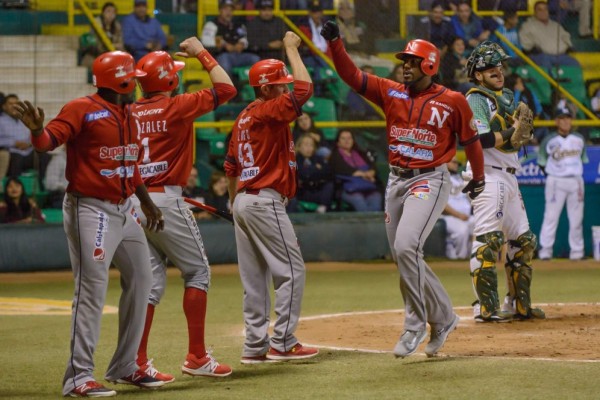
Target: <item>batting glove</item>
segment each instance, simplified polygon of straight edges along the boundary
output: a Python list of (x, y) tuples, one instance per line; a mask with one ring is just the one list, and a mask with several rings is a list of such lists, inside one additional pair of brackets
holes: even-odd
[(485, 180), (470, 180), (469, 182), (462, 191), (462, 193), (468, 193), (469, 198), (472, 200), (474, 199), (482, 193), (485, 187)]
[(335, 22), (331, 21), (327, 21), (324, 25), (320, 33), (322, 37), (328, 41), (333, 41), (337, 40), (340, 36), (340, 33), (338, 25)]

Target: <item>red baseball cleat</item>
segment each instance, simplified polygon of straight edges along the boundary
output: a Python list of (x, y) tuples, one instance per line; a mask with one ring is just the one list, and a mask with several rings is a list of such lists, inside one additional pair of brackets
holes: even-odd
[(182, 373), (194, 376), (225, 377), (228, 376), (232, 373), (232, 369), (227, 365), (218, 363), (212, 356), (210, 352), (207, 352), (203, 358), (199, 358), (192, 354), (188, 354), (182, 368)]
[(173, 375), (159, 372), (152, 364), (153, 359), (149, 359), (144, 365), (140, 366), (140, 370), (144, 372), (151, 377), (156, 379), (165, 383), (172, 383), (175, 379)]
[(283, 361), (288, 360), (305, 359), (310, 358), (316, 356), (319, 352), (318, 348), (305, 347), (298, 343), (286, 352), (281, 352), (273, 348), (270, 349), (266, 356), (269, 360), (278, 360)]
[(68, 396), (73, 397), (109, 397), (116, 396), (116, 391), (109, 389), (105, 387), (101, 384), (95, 381), (88, 381), (83, 384), (78, 386), (70, 392), (69, 391)]

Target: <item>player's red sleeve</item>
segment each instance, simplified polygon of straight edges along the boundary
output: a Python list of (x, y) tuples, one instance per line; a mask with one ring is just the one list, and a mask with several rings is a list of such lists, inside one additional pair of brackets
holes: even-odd
[[(236, 177), (240, 174), (237, 171), (237, 161), (235, 155), (235, 141), (231, 138), (228, 149), (225, 159), (224, 164), (224, 169), (226, 176), (231, 177)], [(234, 131), (235, 133), (235, 128)]]
[(474, 180), (484, 180), (485, 176), (484, 171), (484, 160), (482, 148), (480, 141), (477, 140), (465, 146), (465, 151), (467, 158), (470, 162)]
[(214, 93), (215, 101), (216, 105), (220, 105), (230, 100), (235, 97), (237, 93), (237, 89), (232, 85), (225, 83), (214, 83)]
[(32, 144), (36, 150), (36, 151), (41, 152), (51, 151), (50, 150), (56, 147), (55, 142), (48, 132), (44, 129), (41, 135), (36, 137), (31, 134), (31, 140)]
[(313, 90), (313, 85), (309, 82), (296, 80), (294, 83), (294, 90), (267, 102), (256, 108), (253, 117), (264, 120), (282, 122), (292, 122), (302, 114), (302, 105), (308, 101), (312, 94)]
[(379, 81), (381, 78), (365, 73), (358, 69), (345, 50), (342, 40), (337, 40), (329, 42), (332, 53), (332, 57), (336, 70), (343, 81), (360, 94), (379, 106), (383, 106), (379, 88)]

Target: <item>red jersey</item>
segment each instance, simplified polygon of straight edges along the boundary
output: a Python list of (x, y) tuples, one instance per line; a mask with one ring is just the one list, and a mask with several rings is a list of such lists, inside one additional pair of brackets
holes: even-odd
[(337, 70), (343, 80), (360, 94), (382, 108), (386, 116), (389, 164), (405, 168), (418, 169), (438, 166), (451, 161), (456, 152), (456, 135), (461, 145), (467, 146), (479, 140), (473, 120), (473, 114), (464, 96), (434, 83), (426, 90), (411, 96), (406, 86), (391, 80), (364, 73), (355, 67), (345, 51), (341, 39), (330, 43), (334, 55), (333, 59)]
[(185, 186), (193, 163), (194, 136), (193, 123), (196, 118), (213, 110), (218, 106), (235, 96), (237, 90), (231, 85), (217, 82), (214, 89), (207, 89), (191, 94), (183, 94), (172, 97), (161, 95), (157, 95), (149, 99), (141, 99), (131, 106), (130, 111), (132, 116), (134, 132), (138, 135), (142, 149), (139, 156), (139, 170), (146, 187), (168, 185)]
[(66, 192), (75, 192), (87, 197), (92, 197), (116, 202), (131, 196), (142, 181), (136, 166), (139, 150), (136, 132), (131, 132), (128, 116), (124, 106), (116, 105), (103, 100), (99, 95), (95, 94), (90, 96), (79, 98), (67, 103), (56, 117), (47, 124), (45, 130), (52, 142), (51, 150), (66, 142), (67, 146), (67, 163), (65, 175), (69, 183)]
[(238, 190), (271, 188), (289, 199), (296, 194), (296, 176), (297, 170), (294, 143), (289, 124), (302, 114), (301, 106), (312, 96), (312, 84), (307, 82), (294, 81), (294, 90), (271, 100), (265, 101), (258, 99), (253, 102), (240, 114), (235, 122), (232, 132), (224, 167), (228, 177), (239, 177)]

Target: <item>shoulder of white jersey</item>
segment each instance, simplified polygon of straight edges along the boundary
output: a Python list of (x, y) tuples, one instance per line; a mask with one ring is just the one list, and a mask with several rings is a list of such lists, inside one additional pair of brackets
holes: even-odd
[(580, 139), (583, 143), (585, 145), (586, 140), (584, 136), (581, 133), (577, 132), (572, 132), (569, 134)]

